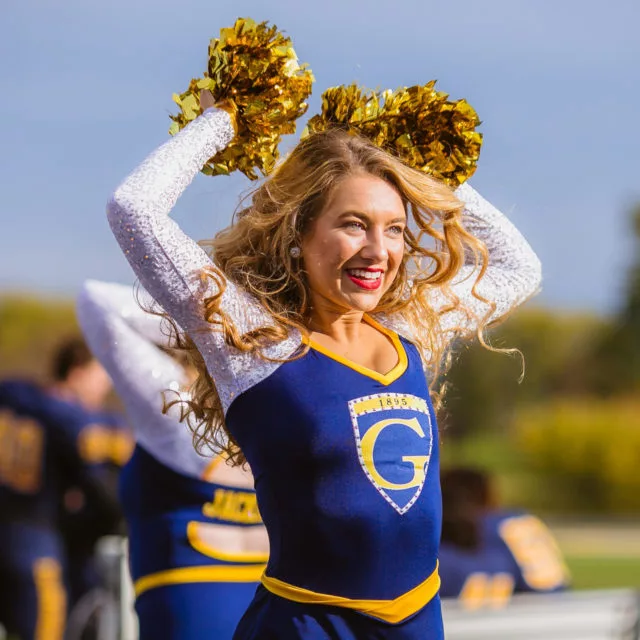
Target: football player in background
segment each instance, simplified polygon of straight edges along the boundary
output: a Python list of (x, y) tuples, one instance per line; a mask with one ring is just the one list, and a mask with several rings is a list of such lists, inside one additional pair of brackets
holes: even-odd
[(443, 524), (440, 553), (441, 597), (459, 598), (465, 608), (475, 609), (487, 606), (496, 608), (507, 604), (513, 593), (533, 592), (544, 593), (565, 590), (569, 584), (569, 575), (560, 551), (550, 531), (539, 518), (523, 511), (499, 508), (494, 487), (488, 474), (476, 469), (461, 467), (443, 470), (441, 477), (443, 501)]
[(66, 544), (60, 529), (60, 512), (64, 495), (74, 486), (91, 512), (95, 529), (106, 533), (115, 527), (120, 516), (116, 500), (95, 472), (94, 460), (87, 458), (87, 442), (91, 441), (102, 405), (111, 388), (110, 378), (80, 339), (73, 339), (61, 345), (53, 357), (52, 384), (44, 386), (29, 381), (9, 380), (0, 383), (0, 511), (3, 517), (0, 529), (0, 620), (9, 634), (15, 634), (22, 640), (59, 640), (63, 637), (68, 605)]

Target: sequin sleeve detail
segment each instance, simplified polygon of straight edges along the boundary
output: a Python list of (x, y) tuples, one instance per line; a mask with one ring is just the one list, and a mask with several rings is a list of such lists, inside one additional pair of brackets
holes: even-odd
[[(465, 204), (463, 224), (469, 232), (484, 243), (488, 252), (488, 266), (476, 289), (477, 293), (489, 302), (482, 302), (471, 292), (480, 270), (475, 263), (465, 264), (456, 276), (450, 290), (458, 299), (462, 308), (470, 312), (459, 309), (441, 314), (440, 324), (445, 344), (450, 345), (457, 338), (475, 333), (481, 320), (489, 313), (491, 304), (496, 305), (486, 323), (496, 322), (538, 292), (541, 282), (541, 267), (539, 259), (517, 228), (496, 208), (487, 201), (467, 183), (456, 189), (455, 195)], [(385, 326), (411, 341), (415, 341), (414, 328), (401, 314), (391, 314), (375, 314), (375, 318)], [(452, 302), (449, 296), (445, 296), (440, 289), (434, 289), (430, 294), (429, 302), (435, 310), (442, 310)]]
[(124, 181), (116, 190), (107, 206), (108, 220), (119, 244), (143, 286), (185, 329), (189, 330), (200, 323), (201, 315), (198, 300), (208, 292), (203, 283), (202, 274), (205, 269), (211, 267), (211, 261), (204, 251), (169, 218), (169, 214), (181, 194), (192, 181), (207, 159), (226, 146), (233, 136), (233, 130), (229, 116), (224, 111), (212, 110), (204, 114), (149, 155)]
[[(480, 269), (474, 263), (462, 266), (451, 287), (452, 293), (459, 299), (463, 307), (470, 311), (473, 317), (469, 317), (461, 311), (454, 311), (443, 315), (441, 319), (443, 331), (456, 335), (475, 332), (479, 321), (490, 311), (490, 304), (496, 305), (489, 316), (488, 323), (495, 322), (537, 293), (541, 283), (541, 264), (536, 254), (516, 227), (496, 208), (478, 193), (467, 183), (456, 189), (455, 195), (465, 204), (463, 223), (467, 231), (485, 244), (488, 252), (487, 268), (475, 291), (489, 302), (483, 302), (471, 293)], [(431, 303), (436, 309), (448, 303), (437, 289), (432, 295)]]
[[(216, 283), (204, 274), (213, 264), (201, 247), (184, 233), (169, 215), (178, 198), (208, 159), (228, 144), (234, 134), (230, 116), (222, 110), (210, 109), (153, 152), (116, 190), (107, 207), (108, 218), (115, 236), (142, 285), (194, 341), (204, 358), (225, 410), (237, 395), (268, 375), (278, 366), (266, 363), (256, 355), (236, 352), (225, 343), (223, 335), (204, 320), (202, 301), (218, 292)], [(270, 316), (252, 296), (227, 279), (220, 306), (241, 334), (273, 322)], [(299, 335), (269, 348), (267, 356), (277, 358), (292, 353), (299, 345)]]
[(80, 325), (92, 351), (112, 378), (114, 386), (124, 406), (138, 443), (158, 460), (176, 472), (200, 478), (211, 461), (195, 452), (191, 433), (186, 424), (179, 422), (179, 408), (172, 408), (166, 416), (162, 411), (163, 401), (162, 393), (168, 390), (179, 392), (186, 381), (183, 367), (158, 347), (167, 343), (167, 332), (163, 330), (162, 317), (144, 312), (139, 303), (150, 309), (152, 302), (144, 291), (136, 292), (130, 287), (110, 283), (86, 281), (77, 299), (77, 314)]

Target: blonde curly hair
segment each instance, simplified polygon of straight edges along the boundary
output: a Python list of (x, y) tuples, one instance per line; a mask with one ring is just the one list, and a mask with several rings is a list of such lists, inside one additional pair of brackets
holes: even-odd
[[(405, 232), (405, 254), (394, 282), (384, 294), (375, 313), (394, 314), (410, 327), (413, 340), (428, 370), (432, 397), (437, 408), (443, 396), (442, 375), (448, 366), (447, 347), (456, 331), (442, 331), (440, 319), (446, 313), (454, 311), (469, 317), (474, 315), (452, 292), (449, 285), (471, 255), (478, 266), (476, 285), (484, 273), (488, 257), (485, 245), (466, 231), (462, 223), (463, 205), (448, 186), (420, 171), (410, 168), (393, 156), (365, 139), (337, 128), (311, 135), (300, 142), (265, 181), (243, 201), (248, 205), (239, 207), (230, 226), (218, 233), (214, 239), (200, 243), (209, 251), (214, 264), (205, 276), (216, 281), (218, 292), (204, 301), (205, 317), (215, 331), (222, 332), (228, 345), (243, 352), (254, 352), (266, 358), (263, 352), (265, 346), (285, 339), (293, 328), (308, 336), (310, 302), (303, 261), (291, 256), (291, 248), (300, 246), (337, 185), (347, 176), (362, 173), (383, 179), (397, 190), (405, 205), (408, 223)], [(232, 463), (243, 463), (244, 457), (226, 430), (224, 412), (212, 378), (191, 338), (176, 333), (176, 347), (185, 351), (199, 375), (192, 386), (190, 400), (175, 400), (167, 405), (182, 403), (182, 416), (192, 427), (196, 448), (208, 447), (224, 451)], [(226, 278), (252, 294), (272, 318), (273, 324), (242, 335), (220, 305)], [(492, 306), (477, 294), (474, 287), (474, 296), (488, 304), (489, 310), (485, 318), (474, 318), (480, 339)], [(428, 301), (435, 287), (445, 302), (436, 311)], [(293, 358), (302, 357), (309, 348), (304, 345)]]

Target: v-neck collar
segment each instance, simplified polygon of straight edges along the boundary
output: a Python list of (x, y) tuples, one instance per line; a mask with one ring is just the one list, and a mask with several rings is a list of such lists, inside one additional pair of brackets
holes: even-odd
[(402, 376), (406, 370), (408, 365), (408, 360), (406, 352), (397, 334), (381, 325), (369, 316), (365, 314), (362, 319), (375, 329), (386, 336), (390, 339), (395, 349), (398, 356), (398, 362), (389, 372), (383, 374), (359, 364), (340, 355), (309, 338), (304, 337), (302, 341), (314, 350), (363, 375), (377, 381), (386, 386), (391, 384)]

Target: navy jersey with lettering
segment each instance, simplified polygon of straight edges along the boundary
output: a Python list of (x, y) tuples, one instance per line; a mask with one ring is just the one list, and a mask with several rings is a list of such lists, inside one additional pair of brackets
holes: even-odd
[(559, 547), (553, 535), (546, 525), (537, 517), (524, 511), (493, 511), (485, 515), (482, 524), (482, 534), (485, 547), (489, 550), (505, 550), (513, 562), (515, 581), (514, 592), (554, 592), (566, 589), (570, 583), (570, 576)]
[(497, 608), (506, 605), (513, 593), (538, 592), (555, 592), (568, 588), (569, 576), (558, 547), (549, 530), (538, 518), (522, 512), (497, 511), (481, 516), (480, 545), (476, 550), (466, 550), (444, 541), (440, 547), (441, 597), (446, 598), (459, 598), (464, 608), (473, 609), (485, 607)]
[(218, 455), (207, 458), (194, 451), (192, 433), (172, 408), (163, 413), (163, 392), (170, 389), (185, 398), (186, 372), (183, 366), (160, 347), (168, 340), (162, 329), (160, 315), (144, 313), (132, 288), (114, 284), (91, 281), (85, 284), (78, 300), (78, 318), (90, 346), (111, 376), (125, 408), (137, 441), (133, 456), (123, 469), (120, 479), (120, 494), (129, 533), (129, 562), (134, 587), (141, 640), (198, 640), (202, 638), (230, 639), (240, 618), (253, 598), (268, 555), (268, 541), (258, 509), (251, 474), (246, 470), (226, 468), (224, 460)]
[(120, 496), (129, 529), (130, 567), (136, 595), (136, 609), (140, 618), (142, 638), (230, 638), (239, 620), (255, 593), (257, 583), (264, 570), (268, 553), (231, 552), (220, 548), (206, 536), (210, 525), (263, 528), (254, 490), (232, 488), (181, 474), (161, 463), (138, 444), (131, 460), (125, 466), (121, 479)]
[(95, 423), (96, 415), (77, 405), (52, 396), (44, 389), (30, 382), (8, 381), (0, 383), (0, 502), (2, 510), (11, 520), (52, 527), (57, 525), (62, 491), (72, 483), (88, 491), (96, 507), (105, 518), (112, 519), (117, 513), (114, 501), (110, 501), (95, 478), (90, 462), (83, 457), (83, 438)]
[[(100, 516), (100, 508), (92, 500), (87, 500), (78, 487), (70, 487), (66, 496), (80, 498), (80, 504), (76, 506), (69, 499), (65, 500), (61, 510), (59, 525), (65, 542), (70, 606), (74, 605), (81, 597), (100, 585), (102, 579), (100, 573), (95, 554), (95, 546), (99, 538), (106, 535), (122, 533), (124, 529), (122, 520), (103, 522)], [(93, 422), (83, 428), (79, 437), (78, 446), (81, 457), (88, 470), (113, 501), (117, 501), (118, 478), (122, 467), (131, 456), (134, 444), (131, 430), (121, 414), (113, 411), (86, 412)]]
[(440, 594), (442, 598), (459, 598), (464, 607), (470, 609), (478, 609), (486, 606), (494, 608), (505, 605), (513, 594), (518, 573), (517, 568), (507, 548), (490, 549), (483, 547), (473, 550), (464, 549), (443, 541), (440, 547), (440, 565), (441, 587)]
[(62, 540), (57, 529), (63, 491), (72, 483), (84, 491), (102, 522), (113, 523), (117, 513), (116, 506), (93, 476), (81, 455), (79, 443), (84, 428), (92, 424), (93, 417), (79, 407), (54, 397), (42, 388), (29, 382), (7, 381), (0, 384), (0, 510), (3, 522), (0, 526), (0, 580), (2, 584), (1, 622), (12, 632), (27, 640), (36, 636), (55, 639), (62, 637), (66, 614), (65, 567), (66, 563)]

